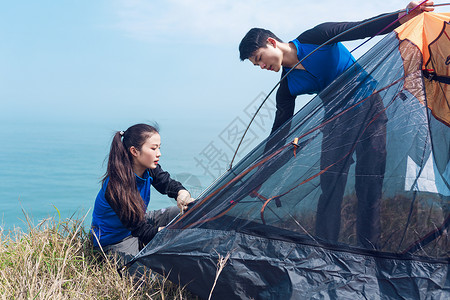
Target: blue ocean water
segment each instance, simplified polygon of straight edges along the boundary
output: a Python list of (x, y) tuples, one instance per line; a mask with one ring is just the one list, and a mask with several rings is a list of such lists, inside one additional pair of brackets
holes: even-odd
[[(19, 227), (23, 230), (27, 229), (25, 214), (29, 216), (35, 226), (45, 218), (52, 217), (65, 219), (73, 216), (78, 219), (85, 217), (85, 226), (90, 225), (94, 200), (100, 188), (100, 181), (106, 169), (106, 160), (114, 130), (123, 130), (112, 123), (72, 122), (0, 122), (2, 137), (0, 153), (0, 227), (7, 230)], [(161, 166), (190, 190), (192, 195), (196, 197), (219, 176), (225, 172), (248, 119), (247, 114), (208, 126), (193, 124), (189, 131), (198, 132), (190, 136), (180, 135), (179, 127), (162, 126), (160, 133), (162, 137), (162, 149)], [(271, 123), (269, 119), (264, 128), (258, 126), (260, 132), (253, 130), (249, 133), (249, 138), (237, 157), (237, 161), (241, 158), (265, 137)], [(176, 204), (175, 201), (153, 189), (149, 209), (157, 209)]]
[[(99, 180), (104, 170), (102, 166), (107, 149), (108, 138), (100, 128), (85, 124), (19, 123), (9, 122), (0, 126), (3, 130), (0, 152), (0, 189), (1, 223), (6, 230), (15, 227), (26, 228), (24, 212), (29, 215), (35, 224), (44, 218), (51, 216), (58, 216), (58, 209), (63, 219), (73, 214), (78, 215), (86, 215), (91, 207), (99, 185)], [(90, 222), (90, 213), (85, 220)]]

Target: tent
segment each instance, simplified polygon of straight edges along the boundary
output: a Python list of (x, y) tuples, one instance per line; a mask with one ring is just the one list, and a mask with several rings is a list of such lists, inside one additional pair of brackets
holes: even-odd
[(450, 299), (450, 243), (448, 234), (450, 219), (450, 14), (424, 13), (398, 28), (384, 38), (322, 92), (315, 97), (290, 120), (254, 149), (196, 200), (195, 205), (154, 238), (135, 259), (184, 286), (202, 298), (207, 298), (215, 281), (219, 258), (229, 257), (217, 280), (212, 296), (218, 299)]

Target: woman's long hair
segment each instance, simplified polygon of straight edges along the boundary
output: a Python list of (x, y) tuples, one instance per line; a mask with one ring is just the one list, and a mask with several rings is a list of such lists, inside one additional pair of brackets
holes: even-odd
[(126, 226), (130, 226), (143, 220), (145, 213), (145, 205), (136, 185), (136, 176), (133, 169), (133, 157), (130, 151), (130, 147), (134, 146), (137, 150), (141, 150), (142, 145), (145, 143), (146, 139), (159, 132), (155, 127), (145, 124), (136, 124), (127, 129), (125, 132), (116, 132), (113, 138), (109, 155), (107, 169), (102, 181), (103, 185), (108, 178), (109, 178), (105, 194), (106, 199), (118, 216), (122, 223)]

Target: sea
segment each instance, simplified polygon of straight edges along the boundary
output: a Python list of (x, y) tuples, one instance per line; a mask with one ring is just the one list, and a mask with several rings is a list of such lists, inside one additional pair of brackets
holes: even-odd
[[(126, 130), (125, 126), (118, 128), (117, 124), (105, 122), (45, 121), (36, 122), (28, 121), (0, 121), (1, 142), (0, 153), (0, 231), (20, 230), (26, 232), (29, 228), (38, 226), (41, 222), (51, 218), (57, 221), (71, 219), (82, 220), (86, 229), (90, 226), (95, 198), (100, 188), (102, 177), (106, 171), (107, 158), (113, 134), (118, 130)], [(202, 192), (228, 169), (238, 143), (252, 115), (246, 111), (211, 125), (197, 124), (187, 131), (196, 134), (180, 134), (180, 126), (167, 126), (165, 121), (160, 129), (162, 140), (162, 155), (160, 161), (161, 166), (188, 189), (194, 198), (198, 197)], [(255, 121), (250, 130), (236, 157), (236, 163), (268, 135), (272, 122), (271, 117), (266, 120), (260, 118)], [(158, 209), (177, 204), (174, 200), (160, 194), (156, 190), (152, 190), (149, 209)], [(273, 116), (274, 104), (270, 113), (266, 112), (267, 116)]]

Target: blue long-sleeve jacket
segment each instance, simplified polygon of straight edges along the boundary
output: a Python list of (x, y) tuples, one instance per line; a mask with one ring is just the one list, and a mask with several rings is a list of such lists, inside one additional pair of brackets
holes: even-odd
[[(93, 212), (91, 229), (93, 234), (93, 240), (95, 247), (100, 245), (104, 246), (114, 244), (120, 241), (126, 237), (132, 235), (137, 237), (145, 244), (149, 242), (157, 232), (158, 228), (155, 228), (144, 219), (144, 220), (137, 224), (131, 224), (126, 220), (121, 220), (109, 203), (105, 195), (106, 189), (109, 181), (108, 177), (104, 182), (96, 198)], [(144, 202), (146, 210), (150, 200), (151, 188), (152, 184), (159, 193), (166, 194), (172, 198), (176, 198), (180, 190), (185, 189), (180, 182), (170, 178), (170, 174), (162, 169), (158, 164), (156, 169), (147, 169), (142, 178), (136, 175), (136, 186)]]
[[(331, 43), (326, 45), (301, 63), (306, 70), (295, 69), (282, 81), (276, 95), (276, 103), (277, 109), (272, 131), (273, 132), (289, 119), (293, 116), (296, 96), (303, 94), (314, 94), (320, 92), (353, 64), (355, 60), (351, 54), (340, 42), (359, 39), (389, 32), (401, 24), (397, 21), (388, 28), (385, 27), (396, 20), (397, 16), (395, 14), (387, 17), (378, 19), (380, 16), (369, 19), (375, 21), (369, 22), (366, 20), (358, 22), (332, 22), (324, 23), (304, 32), (291, 42), (297, 47), (297, 56), (300, 61), (307, 55), (321, 45), (331, 39), (353, 27), (360, 26), (359, 28), (341, 35)], [(281, 78), (291, 69), (283, 67)]]

